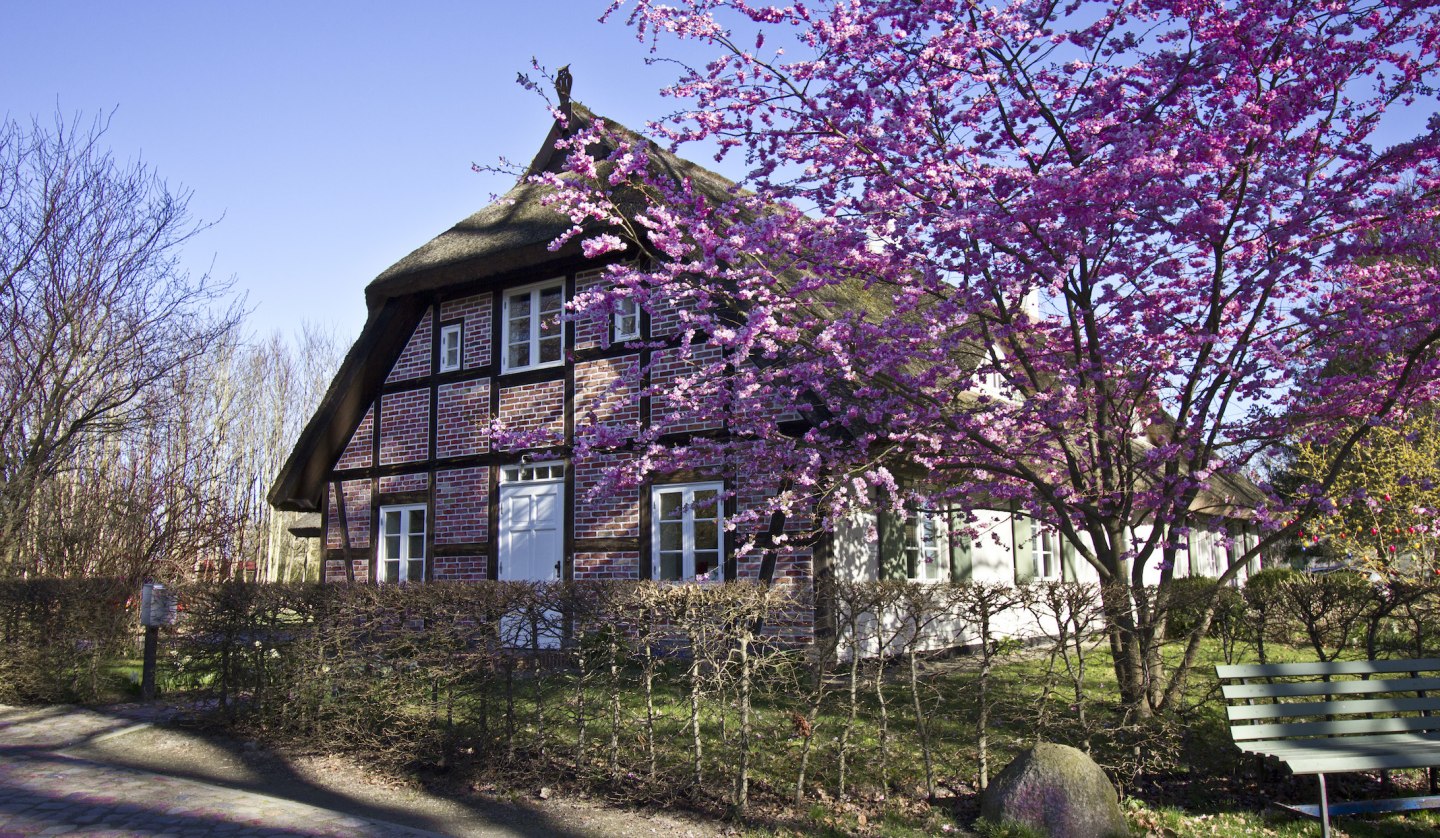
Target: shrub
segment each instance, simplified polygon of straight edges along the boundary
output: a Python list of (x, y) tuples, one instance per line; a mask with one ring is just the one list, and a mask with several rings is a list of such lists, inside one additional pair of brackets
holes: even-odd
[(1166, 626), (1166, 637), (1173, 640), (1188, 636), (1200, 622), (1206, 608), (1215, 594), (1218, 583), (1213, 579), (1205, 577), (1186, 577), (1171, 580), (1167, 589), (1171, 598), (1171, 605)]
[(132, 594), (119, 579), (61, 579), (0, 579), (0, 703), (88, 703), (106, 698), (117, 687), (107, 676), (107, 667), (129, 650), (135, 620), (126, 603)]

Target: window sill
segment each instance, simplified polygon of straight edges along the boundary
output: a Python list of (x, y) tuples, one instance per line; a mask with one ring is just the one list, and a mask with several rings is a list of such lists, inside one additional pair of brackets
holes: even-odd
[(539, 370), (554, 368), (563, 366), (565, 362), (562, 358), (561, 360), (530, 365), (522, 367), (502, 367), (499, 375), (504, 375), (524, 373)]

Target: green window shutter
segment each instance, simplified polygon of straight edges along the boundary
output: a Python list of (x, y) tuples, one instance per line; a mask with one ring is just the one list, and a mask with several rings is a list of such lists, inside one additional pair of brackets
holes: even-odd
[(965, 533), (956, 531), (955, 516), (950, 516), (949, 521), (950, 525), (949, 538), (950, 572), (949, 576), (951, 583), (960, 584), (971, 582), (973, 578), (973, 567), (972, 544), (970, 539)]
[(902, 516), (888, 509), (882, 509), (877, 512), (878, 565), (879, 580), (903, 580), (907, 578), (907, 563), (904, 520)]
[(1033, 520), (1017, 512), (1012, 514), (1012, 530), (1014, 547), (1013, 551), (1015, 584), (1024, 584), (1034, 581), (1036, 574), (1033, 549)]
[(1058, 537), (1062, 560), (1062, 580), (1070, 582), (1078, 581), (1077, 568), (1077, 551), (1074, 545), (1067, 539), (1062, 536)]

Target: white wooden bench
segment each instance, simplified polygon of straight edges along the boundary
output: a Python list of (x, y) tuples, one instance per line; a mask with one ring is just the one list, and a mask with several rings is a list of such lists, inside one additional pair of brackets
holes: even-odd
[[(1440, 796), (1436, 795), (1436, 767), (1440, 765), (1440, 659), (1318, 662), (1258, 665), (1217, 665), (1233, 740), (1242, 751), (1275, 757), (1297, 774), (1317, 774), (1320, 794), (1319, 805), (1278, 805), (1302, 815), (1320, 818), (1324, 838), (1330, 838), (1329, 816), (1440, 808)], [(1410, 768), (1430, 768), (1430, 796), (1328, 803), (1325, 774)]]

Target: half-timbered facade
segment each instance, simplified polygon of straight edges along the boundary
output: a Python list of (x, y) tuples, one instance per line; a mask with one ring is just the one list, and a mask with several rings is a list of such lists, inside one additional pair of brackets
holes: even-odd
[[(583, 257), (576, 246), (549, 249), (569, 221), (539, 205), (540, 188), (525, 183), (395, 264), (367, 287), (368, 321), (270, 492), (278, 508), (321, 512), (325, 579), (357, 581), (754, 578), (762, 563), (736, 554), (724, 522), (748, 496), (723, 469), (676, 472), (636, 490), (590, 497), (609, 461), (573, 457), (576, 428), (595, 416), (600, 422), (655, 423), (676, 434), (711, 431), (713, 423), (668, 413), (662, 398), (619, 385), (623, 371), (637, 363), (651, 369), (650, 391), (665, 391), (665, 378), (681, 371), (664, 357), (679, 328), (675, 314), (623, 307), (604, 322), (566, 319), (561, 312), (578, 291), (605, 279), (604, 264)], [(767, 574), (807, 586), (811, 575), (807, 550), (790, 550)], [(718, 176), (669, 155), (663, 161), (720, 191), (730, 186)], [(532, 165), (532, 172), (552, 166), (553, 133)], [(527, 439), (524, 449), (503, 443), (518, 436)], [(592, 117), (577, 105), (572, 120)]]

